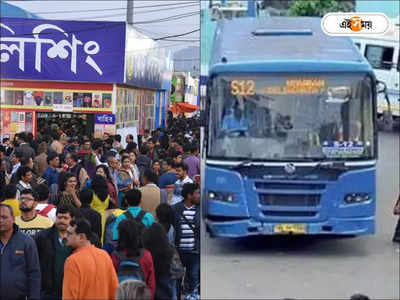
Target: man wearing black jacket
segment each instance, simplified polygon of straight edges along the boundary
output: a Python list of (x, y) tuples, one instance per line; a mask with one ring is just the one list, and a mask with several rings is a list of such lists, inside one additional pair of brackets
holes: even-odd
[(62, 299), (62, 291), (64, 267), (65, 261), (73, 251), (65, 245), (66, 231), (74, 215), (74, 208), (70, 206), (58, 206), (56, 214), (56, 220), (55, 225), (38, 233), (35, 237), (35, 241), (38, 249), (40, 264), (42, 279), (41, 289), (42, 299)]

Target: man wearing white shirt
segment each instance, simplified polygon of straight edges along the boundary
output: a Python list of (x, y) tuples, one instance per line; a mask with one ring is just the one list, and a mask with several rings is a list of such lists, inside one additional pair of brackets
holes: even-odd
[(16, 186), (17, 187), (17, 191), (16, 198), (17, 199), (19, 200), (21, 191), (27, 189), (32, 189), (31, 183), (32, 179), (32, 171), (29, 167), (25, 166), (24, 166), (18, 169), (18, 175), (19, 181)]
[(186, 164), (182, 163), (178, 163), (175, 167), (177, 176), (178, 176), (178, 180), (175, 182), (174, 187), (173, 195), (170, 202), (170, 205), (174, 205), (179, 202), (183, 201), (182, 191), (183, 185), (187, 183), (193, 183), (193, 180), (188, 177), (188, 167)]

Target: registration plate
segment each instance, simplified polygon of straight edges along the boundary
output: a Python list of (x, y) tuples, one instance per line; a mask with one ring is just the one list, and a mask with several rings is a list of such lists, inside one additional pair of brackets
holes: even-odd
[(283, 234), (291, 234), (289, 233), (296, 234), (305, 234), (306, 232), (306, 224), (276, 224), (274, 227), (274, 233)]

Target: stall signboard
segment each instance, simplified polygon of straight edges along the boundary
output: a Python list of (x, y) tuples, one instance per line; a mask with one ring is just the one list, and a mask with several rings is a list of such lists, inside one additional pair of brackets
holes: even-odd
[(111, 135), (115, 135), (116, 131), (115, 119), (115, 115), (113, 114), (96, 114), (95, 117), (95, 138), (100, 138), (104, 133), (108, 133)]
[(0, 62), (1, 78), (16, 79), (92, 82), (111, 83), (124, 81), (125, 33), (125, 22), (75, 21), (48, 20), (40, 19), (7, 18), (0, 18), (0, 40), (1, 58)]

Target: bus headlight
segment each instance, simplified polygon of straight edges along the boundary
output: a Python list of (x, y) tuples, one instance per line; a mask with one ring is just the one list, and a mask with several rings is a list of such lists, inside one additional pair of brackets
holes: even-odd
[(221, 201), (231, 203), (235, 202), (236, 198), (234, 193), (225, 192), (221, 192), (209, 191), (208, 190), (207, 197), (210, 200), (217, 201)]
[(344, 199), (345, 203), (349, 204), (366, 202), (370, 200), (371, 200), (371, 196), (367, 193), (353, 193), (345, 195)]

